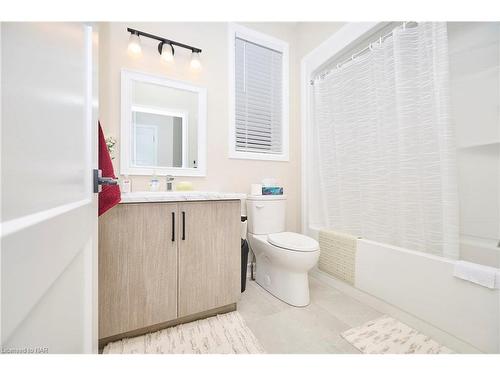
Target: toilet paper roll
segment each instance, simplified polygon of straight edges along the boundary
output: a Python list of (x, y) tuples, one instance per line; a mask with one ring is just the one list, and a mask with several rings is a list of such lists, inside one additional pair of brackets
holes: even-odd
[(251, 184), (251, 195), (262, 195), (262, 185), (260, 184)]

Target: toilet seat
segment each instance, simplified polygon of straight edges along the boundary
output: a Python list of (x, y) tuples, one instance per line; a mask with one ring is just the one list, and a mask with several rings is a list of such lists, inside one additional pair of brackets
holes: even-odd
[(304, 252), (311, 252), (319, 250), (319, 245), (317, 241), (311, 238), (301, 234), (292, 232), (282, 232), (269, 234), (268, 233), (267, 240), (270, 244), (288, 250)]

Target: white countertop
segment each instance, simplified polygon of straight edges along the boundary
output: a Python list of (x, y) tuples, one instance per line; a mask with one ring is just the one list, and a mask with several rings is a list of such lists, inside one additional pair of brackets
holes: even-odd
[(229, 192), (216, 192), (194, 191), (160, 191), (156, 192), (144, 191), (139, 192), (123, 193), (121, 195), (121, 203), (131, 203), (177, 201), (195, 201), (218, 200), (243, 200), (246, 198), (246, 194)]

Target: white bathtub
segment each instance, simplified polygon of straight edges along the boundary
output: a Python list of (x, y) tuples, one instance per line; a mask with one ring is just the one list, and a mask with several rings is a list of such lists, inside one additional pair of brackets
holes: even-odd
[(454, 260), (361, 239), (358, 243), (356, 258), (356, 268), (355, 287), (412, 315), (467, 343), (483, 352), (492, 353), (500, 353), (500, 293), (498, 289), (493, 290), (453, 277)]

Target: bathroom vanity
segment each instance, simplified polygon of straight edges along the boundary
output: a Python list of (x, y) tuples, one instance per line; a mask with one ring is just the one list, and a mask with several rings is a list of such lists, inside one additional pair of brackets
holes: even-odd
[(120, 204), (100, 217), (99, 224), (99, 332), (100, 346), (120, 338), (132, 336), (220, 313), (235, 310), (240, 291), (240, 236), (241, 194), (186, 192), (168, 192), (148, 193), (125, 193)]
[[(107, 342), (137, 335), (216, 314), (235, 310), (240, 291), (241, 246), (240, 235), (241, 199), (245, 198), (245, 194), (170, 191), (166, 192), (139, 192), (123, 194), (121, 204), (99, 217), (99, 343), (102, 348)], [(204, 176), (206, 168), (206, 89), (186, 82), (175, 81), (159, 76), (123, 69), (121, 76), (121, 104), (120, 171), (121, 175), (166, 176)]]

